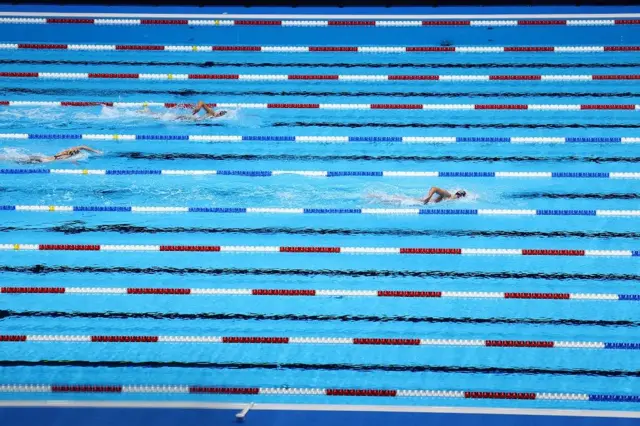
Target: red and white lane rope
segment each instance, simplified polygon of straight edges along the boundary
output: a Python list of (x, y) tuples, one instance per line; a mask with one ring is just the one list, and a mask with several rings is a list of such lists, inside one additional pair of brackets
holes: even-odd
[(598, 81), (640, 80), (640, 74), (558, 75), (543, 75), (539, 74), (527, 75), (519, 75), (515, 74), (507, 75), (363, 75), (349, 74), (345, 75), (329, 74), (298, 74), (294, 75), (284, 74), (187, 74), (169, 73), (165, 74), (153, 73), (89, 73), (39, 72), (17, 71), (15, 72), (0, 72), (0, 78), (31, 78), (65, 80), (88, 79), (128, 79), (158, 81), (171, 80), (207, 80), (270, 81), (340, 81), (363, 82), (402, 81), (475, 82), (482, 81), (504, 82), (509, 81), (539, 81), (543, 82)]
[(224, 344), (290, 344), (313, 345), (365, 345), (388, 346), (452, 346), (522, 348), (602, 349), (619, 349), (624, 348), (632, 350), (640, 350), (640, 344), (621, 342), (577, 341), (521, 340), (479, 339), (448, 339), (414, 338), (348, 337), (292, 337), (270, 336), (236, 336), (152, 335), (37, 335), (12, 334), (1, 334), (0, 342), (10, 342), (14, 343), (29, 342), (100, 343), (187, 343)]
[(42, 50), (106, 51), (189, 52), (254, 52), (277, 53), (312, 53), (333, 52), (356, 53), (506, 53), (563, 53), (636, 52), (640, 51), (640, 46), (499, 46), (343, 46), (280, 46), (204, 45), (157, 45), (109, 44), (62, 44), (40, 43), (6, 43), (0, 45), (0, 50), (15, 50), (19, 49)]
[(479, 26), (483, 27), (514, 26), (603, 26), (626, 25), (640, 25), (640, 19), (514, 19), (434, 20), (372, 20), (302, 19), (298, 20), (292, 19), (283, 20), (279, 19), (125, 19), (93, 18), (67, 18), (63, 17), (51, 18), (5, 17), (0, 19), (0, 24), (74, 24), (124, 26), (143, 25), (164, 25), (207, 26), (260, 26), (283, 27), (404, 27)]
[[(319, 103), (208, 103), (209, 107), (255, 109), (315, 109), (338, 110), (424, 110), (428, 111), (441, 110), (447, 111), (454, 110), (472, 110), (485, 111), (508, 110), (559, 111), (627, 110), (632, 111), (640, 110), (640, 105), (632, 104), (397, 104), (379, 103), (375, 104)], [(46, 107), (86, 107), (101, 106), (131, 108), (157, 107), (166, 108), (193, 108), (195, 104), (168, 102), (123, 102), (101, 101), (22, 101), (0, 100), (0, 106), (23, 107), (41, 106)]]
[(529, 256), (589, 256), (640, 257), (640, 250), (593, 250), (571, 249), (505, 249), (483, 248), (440, 248), (408, 247), (404, 248), (390, 247), (340, 247), (318, 246), (268, 246), (244, 245), (240, 246), (202, 245), (137, 245), (63, 244), (0, 244), (0, 251), (101, 251), (161, 252), (199, 252), (274, 253), (292, 253), (357, 254), (405, 254), (428, 255), (476, 255)]
[(349, 297), (357, 298), (368, 297), (401, 298), (477, 299), (516, 300), (543, 300), (622, 301), (640, 301), (640, 295), (633, 294), (597, 293), (552, 293), (530, 292), (489, 292), (467, 291), (430, 291), (408, 290), (354, 290), (332, 289), (261, 289), (239, 288), (146, 288), (104, 287), (1, 287), (0, 294), (35, 295), (39, 294), (60, 295), (123, 295), (136, 296), (140, 295), (159, 296), (264, 296), (287, 297)]
[(101, 393), (118, 394), (122, 393), (179, 394), (244, 395), (302, 395), (306, 396), (397, 397), (460, 399), (541, 400), (558, 400), (612, 402), (640, 402), (640, 395), (624, 394), (600, 394), (578, 393), (489, 391), (439, 390), (424, 390), (355, 388), (265, 387), (234, 387), (207, 385), (148, 385), (62, 384), (47, 385), (39, 384), (0, 384), (0, 393)]

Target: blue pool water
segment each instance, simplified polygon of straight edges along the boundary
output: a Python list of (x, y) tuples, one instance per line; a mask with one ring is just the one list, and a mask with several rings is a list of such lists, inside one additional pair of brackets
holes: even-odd
[[(638, 173), (639, 146), (617, 138), (638, 138), (638, 110), (370, 110), (233, 108), (222, 120), (176, 121), (185, 112), (151, 106), (152, 116), (135, 107), (0, 106), (0, 133), (15, 135), (2, 138), (0, 193), (2, 244), (49, 244), (482, 248), (507, 249), (639, 250), (638, 215), (496, 215), (296, 213), (29, 211), (20, 206), (166, 207), (331, 209), (598, 210), (635, 210), (639, 208), (638, 178), (588, 177), (334, 176), (163, 175), (20, 173), (16, 169), (311, 171)], [(0, 384), (91, 385), (192, 385), (230, 387), (389, 389), (639, 395), (637, 349), (517, 348), (473, 346), (387, 346), (334, 344), (108, 343), (33, 341), (1, 343)], [(637, 343), (640, 312), (634, 300), (549, 300), (485, 298), (409, 298), (344, 296), (312, 297), (223, 295), (106, 295), (104, 290), (79, 294), (0, 294), (1, 335), (39, 336), (220, 336), (516, 340)], [(0, 252), (2, 287), (139, 288), (327, 290), (384, 290), (638, 295), (639, 257), (609, 257), (335, 254), (38, 251), (4, 250)], [(638, 80), (563, 82), (537, 81), (391, 81), (373, 82), (317, 81), (174, 80), (152, 81), (109, 79), (73, 80), (1, 78), (0, 101), (52, 101), (193, 103), (200, 99), (216, 103), (425, 104), (639, 104)], [(0, 49), (2, 72), (79, 73), (417, 75), (543, 74), (548, 75), (635, 74), (640, 63), (635, 52), (373, 53), (333, 52), (322, 53), (93, 51)], [(508, 27), (330, 28), (44, 25), (2, 24), (2, 43), (275, 46), (629, 46), (640, 44), (636, 27)], [(202, 395), (169, 393), (71, 394), (2, 392), (4, 399), (77, 399), (372, 403), (372, 398), (298, 395)], [(378, 397), (375, 404), (453, 405), (632, 410), (637, 402), (402, 398)], [(511, 137), (614, 138), (605, 143), (525, 144), (490, 142), (427, 143), (379, 142), (372, 137)], [(80, 142), (104, 151), (104, 155), (42, 165), (15, 164), (28, 155), (52, 154)], [(468, 191), (467, 199), (427, 207), (410, 199), (423, 196), (432, 185)], [(277, 136), (347, 136), (352, 142), (340, 143), (267, 140)], [(201, 142), (169, 137), (189, 135), (245, 136), (238, 142)], [(135, 140), (77, 139), (76, 135), (147, 135)], [(14, 134), (49, 135), (24, 139)]]

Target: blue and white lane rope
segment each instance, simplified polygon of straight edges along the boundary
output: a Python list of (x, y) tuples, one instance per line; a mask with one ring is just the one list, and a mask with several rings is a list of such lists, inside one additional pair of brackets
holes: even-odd
[(285, 208), (263, 207), (192, 207), (170, 206), (161, 207), (151, 206), (66, 206), (44, 205), (0, 205), (0, 211), (62, 212), (107, 212), (116, 213), (120, 212), (141, 213), (202, 213), (225, 214), (330, 214), (413, 215), (467, 215), (490, 216), (591, 216), (622, 217), (635, 216), (640, 217), (640, 210), (564, 209), (566, 210), (552, 209), (450, 209), (390, 208)]
[(412, 143), (532, 143), (551, 143), (555, 144), (574, 143), (619, 143), (623, 144), (640, 143), (640, 137), (571, 137), (567, 136), (559, 137), (522, 137), (518, 136), (504, 137), (473, 137), (451, 136), (278, 136), (256, 135), (157, 135), (105, 134), (60, 134), (38, 133), (31, 134), (23, 133), (0, 133), (0, 139), (16, 140), (21, 139), (38, 139), (51, 140), (55, 139), (76, 140), (108, 140), (125, 141), (148, 140), (179, 141), (210, 142), (303, 142), (308, 143), (327, 142), (338, 143), (361, 142), (389, 142)]
[(445, 172), (431, 171), (323, 171), (301, 170), (203, 170), (119, 169), (57, 169), (35, 168), (13, 168), (9, 169), (0, 169), (0, 175), (119, 175), (161, 175), (184, 176), (229, 176), (252, 177), (268, 177), (284, 175), (295, 175), (313, 177), (423, 177), (440, 178), (445, 177), (468, 178), (565, 178), (640, 179), (640, 172), (554, 172), (532, 171), (520, 172), (486, 171), (469, 172), (463, 171), (449, 171)]

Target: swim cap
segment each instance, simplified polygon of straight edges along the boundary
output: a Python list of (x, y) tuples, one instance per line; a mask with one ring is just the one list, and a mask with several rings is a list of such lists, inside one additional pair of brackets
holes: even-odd
[(455, 194), (457, 197), (462, 198), (460, 197), (465, 197), (466, 195), (466, 191), (464, 190), (458, 190)]

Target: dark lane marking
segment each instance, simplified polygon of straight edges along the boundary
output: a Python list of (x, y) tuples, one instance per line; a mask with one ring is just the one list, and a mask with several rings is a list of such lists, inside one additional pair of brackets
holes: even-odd
[(0, 360), (0, 367), (49, 367), (114, 368), (172, 368), (205, 369), (258, 370), (276, 370), (321, 371), (378, 371), (401, 372), (422, 372), (478, 374), (527, 375), (582, 376), (611, 377), (640, 377), (640, 371), (616, 370), (571, 369), (531, 368), (503, 367), (487, 367), (428, 365), (369, 364), (323, 363), (267, 363), (214, 362), (200, 361), (191, 362), (181, 361), (96, 361), (74, 360), (40, 360), (36, 361), (16, 360)]
[[(460, 128), (469, 129), (473, 128), (484, 129), (497, 129), (514, 128), (537, 129), (541, 128), (546, 129), (577, 128), (584, 129), (597, 128), (616, 129), (620, 128), (629, 129), (635, 129), (640, 128), (640, 124), (606, 124), (602, 123), (590, 124), (570, 123), (566, 124), (550, 123), (523, 124), (519, 123), (499, 123), (477, 124), (437, 123), (395, 123), (373, 122), (368, 123), (358, 122), (276, 122), (272, 123), (271, 127), (316, 127), (339, 128)], [(212, 125), (209, 123), (196, 123), (199, 125)], [(446, 113), (450, 114), (451, 110)]]
[(506, 156), (502, 157), (492, 156), (455, 156), (451, 155), (433, 156), (365, 155), (318, 155), (296, 154), (269, 154), (265, 155), (253, 154), (217, 154), (195, 153), (154, 153), (132, 152), (121, 152), (112, 155), (112, 157), (140, 160), (203, 160), (226, 161), (234, 160), (247, 161), (261, 161), (268, 160), (291, 161), (299, 160), (310, 161), (334, 161), (338, 160), (359, 161), (437, 161), (460, 162), (558, 162), (611, 163), (640, 163), (640, 157), (590, 157), (573, 155), (557, 157), (529, 156)]
[[(129, 94), (166, 95), (185, 97), (203, 95), (230, 96), (276, 96), (357, 97), (377, 96), (392, 97), (424, 97), (447, 98), (473, 97), (492, 98), (550, 97), (555, 98), (571, 97), (576, 98), (600, 97), (607, 98), (617, 97), (626, 98), (640, 98), (640, 93), (630, 92), (454, 92), (378, 91), (305, 91), (293, 90), (271, 91), (200, 90), (188, 89), (173, 90), (165, 89), (133, 89), (128, 91)], [(46, 95), (77, 95), (81, 93), (96, 97), (121, 96), (121, 90), (101, 89), (32, 88), (14, 87), (0, 87), (0, 93)]]
[(640, 326), (640, 322), (628, 320), (555, 319), (547, 318), (514, 318), (498, 317), (482, 318), (458, 317), (389, 316), (359, 315), (268, 314), (245, 313), (187, 313), (165, 312), (119, 312), (41, 311), (22, 311), (0, 310), (0, 320), (11, 318), (91, 318), (114, 319), (144, 319), (167, 320), (231, 320), (254, 321), (322, 321), (387, 323), (392, 322), (427, 323), (474, 324), (540, 324), (553, 325), (619, 327), (635, 327)]
[(501, 237), (514, 238), (531, 237), (554, 238), (601, 238), (605, 239), (616, 238), (640, 238), (640, 232), (617, 232), (607, 231), (597, 232), (575, 231), (514, 231), (494, 230), (490, 231), (468, 230), (411, 230), (391, 228), (361, 229), (333, 228), (301, 228), (279, 227), (245, 228), (217, 228), (195, 227), (151, 227), (128, 224), (114, 224), (89, 227), (79, 223), (72, 222), (63, 225), (44, 227), (24, 227), (0, 226), (0, 232), (53, 232), (62, 233), (66, 235), (113, 232), (123, 234), (155, 234), (178, 233), (230, 234), (287, 235), (304, 235), (379, 236), (399, 236), (408, 237), (413, 236), (454, 237)]
[(550, 68), (634, 68), (639, 67), (640, 63), (500, 63), (416, 63), (412, 62), (398, 63), (362, 63), (284, 62), (228, 62), (206, 61), (130, 61), (118, 60), (114, 61), (58, 60), (4, 59), (0, 61), (0, 65), (69, 65), (92, 66), (158, 66), (162, 67), (171, 66), (188, 66), (200, 68), (229, 67), (256, 68), (288, 68), (292, 67), (299, 68), (410, 68), (424, 69), (428, 68), (432, 69), (449, 68), (463, 69), (502, 68), (523, 68), (527, 69)]
[(547, 199), (600, 199), (604, 200), (615, 199), (640, 199), (640, 193), (608, 193), (610, 194), (602, 193), (550, 193), (526, 192), (524, 193), (517, 193), (506, 195), (507, 198), (524, 199), (538, 199), (542, 198)]
[[(86, 193), (98, 196), (111, 196), (124, 194), (129, 195), (132, 193), (130, 189), (105, 189), (81, 187), (77, 187), (73, 188), (69, 187), (56, 187), (54, 191), (60, 191), (56, 193), (50, 188), (45, 187), (45, 188), (31, 186), (26, 189), (23, 187), (0, 187), (0, 193), (22, 193), (26, 190), (32, 196), (38, 194), (48, 196), (54, 195), (62, 197), (66, 193), (73, 191), (74, 194)], [(212, 190), (211, 194), (221, 194), (217, 190)]]
[(226, 268), (180, 268), (155, 266), (151, 267), (107, 267), (85, 266), (54, 266), (38, 264), (40, 265), (18, 266), (0, 265), (0, 272), (31, 274), (83, 273), (96, 274), (141, 274), (145, 275), (160, 274), (185, 275), (190, 274), (198, 274), (218, 276), (234, 275), (245, 276), (302, 276), (309, 277), (322, 276), (345, 277), (427, 278), (474, 279), (523, 279), (568, 281), (573, 280), (612, 281), (640, 281), (640, 274), (586, 273), (568, 273), (514, 272), (491, 272), (475, 271), (463, 272), (439, 270), (409, 271), (389, 270), (356, 270), (296, 269)]

